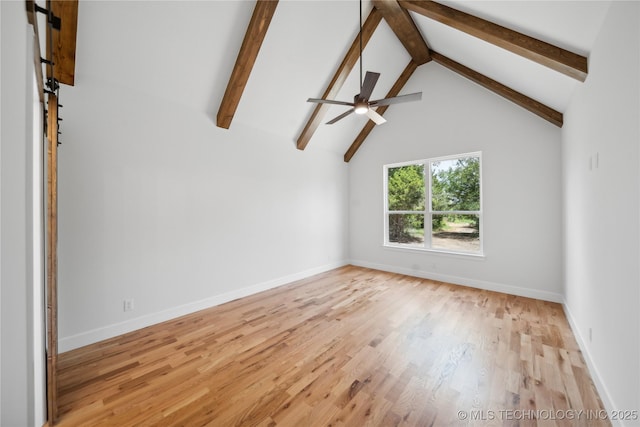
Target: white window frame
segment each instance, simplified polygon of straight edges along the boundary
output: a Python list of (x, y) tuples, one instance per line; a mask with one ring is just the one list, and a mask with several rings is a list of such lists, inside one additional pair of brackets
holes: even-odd
[[(471, 256), (484, 256), (483, 207), (482, 152), (472, 152), (459, 154), (383, 165), (383, 215), (384, 219), (383, 242), (383, 247), (413, 251), (422, 251)], [(450, 160), (454, 160), (469, 157), (476, 157), (479, 159), (480, 201), (480, 209), (477, 211), (432, 211), (432, 186), (431, 171), (432, 163)], [(432, 232), (431, 227), (433, 214), (453, 214), (478, 215), (479, 221), (479, 236), (480, 246), (478, 251), (458, 251), (450, 249), (436, 248), (432, 248), (431, 236)], [(390, 169), (412, 165), (422, 165), (424, 170), (425, 194), (425, 207), (423, 211), (390, 211), (388, 208), (388, 171)], [(389, 214), (417, 214), (424, 215), (424, 247), (401, 244), (389, 241)]]

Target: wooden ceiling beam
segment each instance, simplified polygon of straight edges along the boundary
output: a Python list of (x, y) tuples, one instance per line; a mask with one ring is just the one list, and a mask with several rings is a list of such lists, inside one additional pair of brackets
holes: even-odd
[(217, 126), (222, 128), (229, 129), (243, 92), (246, 85), (265, 36), (277, 6), (279, 0), (257, 0), (253, 13), (239, 52), (222, 100), (217, 115)]
[(437, 63), (444, 66), (449, 69), (507, 99), (548, 121), (559, 127), (563, 126), (563, 114), (498, 82), (444, 56), (432, 50), (431, 55), (432, 59)]
[[(78, 0), (48, 0), (47, 7), (53, 14), (61, 19), (61, 27), (59, 31), (49, 29), (46, 31), (51, 33), (51, 37), (47, 37), (47, 59), (55, 64), (53, 68), (55, 79), (61, 83), (73, 86), (75, 79), (76, 45), (77, 35), (78, 7)], [(51, 67), (47, 67), (47, 76), (51, 78)]]
[[(401, 74), (385, 97), (388, 98), (398, 96), (403, 87), (417, 68), (419, 64), (418, 64), (412, 59)], [(344, 155), (344, 161), (349, 162), (352, 158), (376, 125), (373, 121), (368, 120), (362, 130)], [(377, 107), (376, 111), (378, 114), (383, 115), (389, 107), (389, 105)]]
[[(358, 34), (350, 47), (323, 95), (321, 99), (334, 99), (342, 87), (349, 74), (359, 59), (360, 51), (360, 40)], [(297, 140), (296, 146), (300, 150), (304, 150), (326, 114), (330, 107), (328, 104), (317, 104), (314, 109), (303, 130)], [(375, 31), (382, 18), (382, 14), (374, 7), (362, 27), (362, 40), (363, 48), (365, 47)]]
[(580, 81), (585, 81), (587, 74), (587, 58), (569, 51), (507, 28), (430, 0), (399, 0), (400, 5), (405, 8), (476, 37), (536, 62)]
[(415, 23), (407, 10), (400, 6), (397, 0), (374, 0), (373, 5), (381, 12), (384, 19), (403, 45), (414, 61), (419, 65), (426, 63), (431, 59), (428, 46)]

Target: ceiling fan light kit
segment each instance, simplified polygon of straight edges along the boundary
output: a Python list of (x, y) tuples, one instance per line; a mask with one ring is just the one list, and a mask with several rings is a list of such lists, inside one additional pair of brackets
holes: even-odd
[(369, 109), (369, 105), (365, 102), (355, 101), (354, 104), (354, 110), (355, 114), (359, 114), (360, 115), (365, 114)]
[(360, 7), (359, 13), (360, 27), (359, 33), (360, 43), (360, 92), (354, 96), (354, 102), (348, 102), (333, 100), (314, 98), (309, 98), (307, 102), (348, 106), (353, 107), (325, 124), (333, 124), (353, 113), (360, 115), (366, 115), (378, 125), (385, 123), (385, 119), (373, 109), (380, 106), (413, 101), (421, 100), (422, 92), (371, 101), (368, 100), (372, 94), (380, 74), (379, 73), (367, 71), (363, 82), (362, 73), (362, 0), (359, 1)]

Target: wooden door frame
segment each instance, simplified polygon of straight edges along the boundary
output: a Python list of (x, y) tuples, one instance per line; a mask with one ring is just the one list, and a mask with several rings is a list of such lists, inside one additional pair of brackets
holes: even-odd
[[(58, 223), (57, 210), (57, 159), (58, 137), (58, 110), (59, 106), (57, 96), (50, 91), (45, 101), (44, 74), (42, 70), (40, 39), (35, 4), (34, 0), (25, 0), (27, 20), (33, 27), (34, 48), (33, 56), (39, 99), (47, 114), (43, 122), (43, 133), (46, 133), (46, 159), (43, 166), (46, 170), (46, 203), (44, 207), (45, 225), (45, 241), (46, 271), (45, 280), (46, 312), (45, 316), (46, 328), (46, 392), (47, 426), (53, 426), (58, 419), (57, 386), (58, 326), (57, 281), (58, 277), (57, 260)], [(51, 37), (51, 27), (46, 25), (46, 39)], [(49, 53), (46, 59), (51, 60)]]

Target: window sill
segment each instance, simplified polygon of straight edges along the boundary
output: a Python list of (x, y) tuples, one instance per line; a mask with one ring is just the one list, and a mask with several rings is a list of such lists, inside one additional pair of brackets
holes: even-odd
[(383, 244), (383, 248), (386, 250), (398, 251), (403, 252), (419, 252), (445, 256), (458, 258), (465, 259), (472, 259), (481, 261), (486, 258), (483, 252), (476, 253), (464, 252), (459, 252), (436, 249), (413, 247), (399, 246), (388, 244)]

